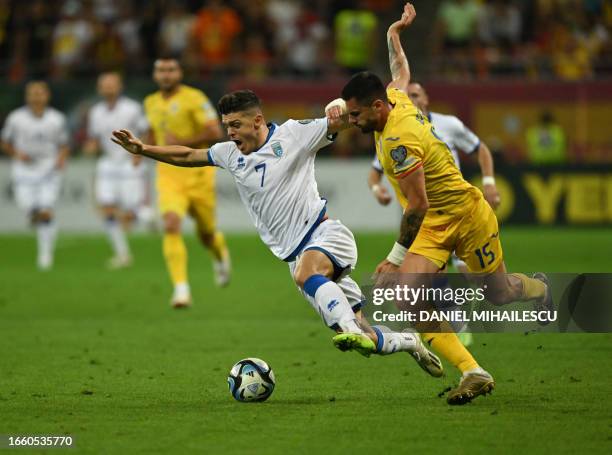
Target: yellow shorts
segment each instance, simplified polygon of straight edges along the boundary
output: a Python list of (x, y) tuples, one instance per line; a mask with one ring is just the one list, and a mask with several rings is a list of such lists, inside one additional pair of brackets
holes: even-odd
[(441, 268), (445, 266), (452, 252), (465, 262), (472, 273), (490, 273), (497, 269), (503, 259), (503, 254), (499, 234), (497, 219), (491, 207), (481, 195), (473, 201), (473, 205), (463, 217), (449, 221), (447, 217), (436, 219), (435, 215), (425, 219), (414, 242), (408, 250), (412, 253), (420, 255), (429, 259)]
[(187, 214), (191, 215), (195, 220), (199, 229), (205, 233), (214, 233), (216, 229), (216, 207), (215, 172), (214, 168), (185, 169), (184, 175), (177, 174), (169, 175), (163, 172), (158, 172), (156, 182), (159, 210), (162, 215), (171, 212), (175, 213), (182, 218)]

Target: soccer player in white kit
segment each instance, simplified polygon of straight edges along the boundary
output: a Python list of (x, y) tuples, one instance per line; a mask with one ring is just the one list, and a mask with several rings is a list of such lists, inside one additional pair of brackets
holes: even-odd
[(338, 332), (333, 343), (341, 350), (355, 349), (367, 356), (373, 353), (384, 355), (400, 351), (409, 352), (423, 369), (433, 376), (442, 376), (441, 361), (424, 346), (419, 337), (411, 332), (394, 333), (370, 327), (360, 311), (364, 298), (358, 284), (348, 276), (357, 262), (357, 251), (353, 234), (340, 221), (328, 219), (326, 213), (326, 201), (320, 197), (315, 179), (314, 161), (318, 150), (330, 144), (338, 131), (346, 125), (342, 122), (324, 118), (313, 120), (289, 120), (281, 125), (266, 124), (258, 97), (248, 89), (224, 95), (219, 102), (219, 110), (230, 141), (215, 144), (209, 149), (194, 149), (182, 146), (157, 146), (145, 145), (126, 129), (113, 132), (113, 140), (133, 154), (146, 156), (178, 166), (217, 166), (231, 173), (241, 198), (262, 240), (278, 258), (288, 263), (291, 275), (303, 295), (320, 315), (327, 326)]
[(25, 95), (26, 105), (11, 112), (7, 118), (1, 134), (3, 150), (13, 159), (12, 170), (12, 182), (17, 205), (28, 212), (32, 225), (36, 228), (38, 249), (37, 265), (42, 271), (51, 268), (53, 264), (56, 233), (56, 225), (54, 219), (54, 207), (58, 197), (61, 185), (61, 177), (69, 152), (69, 140), (65, 115), (48, 106), (51, 91), (44, 81), (33, 81), (26, 84)]
[(122, 95), (122, 77), (114, 71), (100, 74), (97, 85), (98, 93), (102, 99), (92, 107), (88, 115), (87, 130), (88, 138), (84, 147), (85, 153), (94, 154), (101, 150), (102, 154), (97, 163), (95, 181), (95, 195), (105, 220), (105, 228), (114, 253), (107, 263), (108, 267), (114, 269), (126, 267), (132, 263), (132, 257), (126, 235), (126, 229), (136, 218), (145, 198), (146, 178), (147, 169), (145, 163), (137, 157), (132, 158), (110, 140), (112, 131), (125, 126), (139, 134), (147, 130), (147, 123), (140, 103)]

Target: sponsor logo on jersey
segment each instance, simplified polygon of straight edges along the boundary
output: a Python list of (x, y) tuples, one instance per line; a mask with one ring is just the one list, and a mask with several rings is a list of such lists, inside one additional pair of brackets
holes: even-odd
[(303, 124), (308, 124), (314, 121), (313, 119), (301, 119), (303, 120), (298, 120), (298, 123)]
[(237, 161), (237, 168), (240, 169), (244, 168), (246, 165), (246, 163), (244, 157), (239, 157)]
[(401, 138), (399, 137), (389, 137), (384, 139), (387, 141), (397, 141)]
[(279, 142), (275, 142), (271, 144), (271, 147), (275, 155), (276, 156), (280, 158), (283, 154), (283, 150)]
[(327, 306), (328, 311), (332, 312), (331, 311), (339, 304), (339, 301), (334, 299), (335, 300), (330, 301), (328, 305)]

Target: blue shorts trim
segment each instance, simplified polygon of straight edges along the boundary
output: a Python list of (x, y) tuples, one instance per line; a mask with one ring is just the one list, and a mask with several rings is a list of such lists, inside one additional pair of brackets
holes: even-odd
[(334, 268), (334, 272), (332, 278), (333, 281), (337, 281), (340, 277), (350, 266), (349, 265), (343, 267), (339, 262), (335, 256), (331, 253), (323, 248), (315, 246), (311, 247), (307, 247), (304, 251), (311, 251), (309, 250), (319, 251), (326, 255), (332, 263)]

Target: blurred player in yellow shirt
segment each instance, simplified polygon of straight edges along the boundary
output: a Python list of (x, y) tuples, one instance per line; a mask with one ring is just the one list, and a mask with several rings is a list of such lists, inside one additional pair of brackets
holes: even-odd
[[(174, 288), (172, 307), (179, 308), (191, 305), (191, 294), (188, 282), (187, 267), (187, 252), (181, 233), (182, 220), (187, 213), (196, 221), (198, 235), (203, 245), (212, 252), (216, 284), (223, 287), (229, 283), (230, 271), (230, 259), (223, 235), (216, 227), (215, 167), (181, 168), (158, 162), (157, 169), (157, 189), (159, 201), (159, 208), (163, 218), (164, 226), (163, 253)], [(153, 77), (160, 90), (146, 97), (144, 106), (154, 142), (159, 145), (182, 145), (192, 147), (204, 147), (223, 138), (216, 110), (202, 91), (182, 84), (182, 70), (178, 61), (172, 58), (161, 58), (155, 61)]]
[[(485, 289), (487, 299), (497, 305), (518, 301), (534, 300), (535, 310), (550, 310), (554, 308), (547, 278), (543, 273), (531, 277), (521, 274), (507, 274), (503, 258), (497, 219), (492, 209), (478, 189), (464, 180), (446, 144), (440, 139), (431, 123), (416, 107), (407, 95), (410, 73), (408, 62), (401, 45), (399, 33), (412, 23), (416, 15), (414, 8), (409, 2), (405, 7), (401, 18), (390, 26), (387, 35), (392, 81), (386, 89), (377, 75), (367, 72), (358, 73), (347, 83), (342, 92), (342, 100), (336, 100), (328, 105), (326, 112), (331, 121), (346, 113), (349, 123), (367, 133), (374, 133), (378, 158), (404, 210), (398, 239), (388, 256), (377, 267), (377, 273), (402, 273), (408, 287), (431, 286), (431, 277), (444, 268), (453, 250), (463, 260)], [(492, 390), (495, 384), (492, 376), (481, 367), (450, 329), (416, 324), (425, 340), (458, 368), (463, 373), (459, 386), (449, 392), (447, 400), (450, 404), (463, 404)]]

